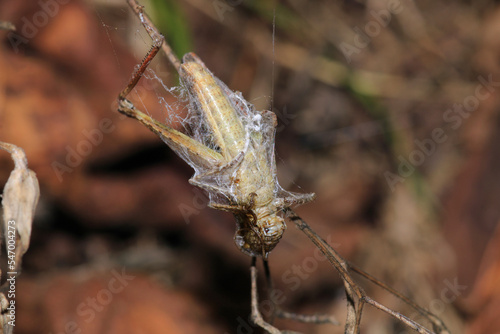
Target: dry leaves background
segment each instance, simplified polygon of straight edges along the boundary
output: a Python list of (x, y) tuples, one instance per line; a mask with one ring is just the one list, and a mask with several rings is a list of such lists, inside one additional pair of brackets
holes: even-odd
[[(280, 124), (277, 137), (279, 178), (285, 189), (317, 192), (318, 200), (297, 210), (311, 225), (349, 259), (442, 316), (454, 333), (487, 334), (499, 333), (499, 255), (498, 163), (499, 92), (495, 88), (455, 130), (442, 119), (446, 111), (475, 93), (479, 76), (500, 82), (498, 37), (500, 9), (494, 1), (399, 2), (402, 10), (363, 47), (349, 61), (338, 47), (344, 42), (355, 46), (355, 26), (362, 30), (376, 20), (372, 13), (387, 9), (390, 1), (351, 2), (259, 1), (234, 2), (189, 0), (176, 2), (160, 2), (148, 9), (169, 24), (165, 32), (181, 52), (195, 50), (218, 77), (262, 109), (268, 107), (271, 88)], [(83, 333), (135, 333), (248, 332), (249, 296), (249, 258), (238, 252), (231, 241), (234, 230), (232, 216), (204, 208), (204, 197), (186, 182), (192, 172), (153, 135), (134, 122), (119, 117), (114, 100), (150, 43), (122, 1), (44, 1), (0, 1), (0, 19), (14, 22), (23, 41), (1, 31), (0, 84), (0, 139), (23, 148), (40, 182), (42, 197), (34, 222), (30, 251), (24, 256), (23, 273), (18, 279), (18, 319), (16, 333), (67, 333), (81, 329)], [(335, 274), (300, 233), (291, 226), (270, 259), (276, 286), (284, 295), (283, 305), (296, 311), (334, 313), (342, 320), (345, 304)], [(392, 191), (383, 173), (397, 173), (401, 161), (420, 148), (414, 142), (429, 139), (436, 128), (441, 128), (448, 138)], [(364, 315), (364, 333), (402, 333), (406, 330), (378, 313)], [(158, 106), (158, 95), (146, 85), (140, 96), (149, 110), (159, 121), (167, 117)], [(333, 332), (330, 327), (311, 327), (282, 322), (279, 326), (311, 333)], [(0, 155), (0, 182), (5, 183), (13, 167), (9, 155)], [(176, 83), (171, 71), (160, 62), (152, 67), (168, 84)], [(113, 283), (113, 270), (134, 277), (119, 291)], [(272, 10), (277, 13), (274, 63), (272, 48)], [(180, 208), (193, 210), (188, 224)], [(396, 302), (380, 293), (379, 299), (396, 307)], [(40, 24), (30, 33), (26, 22)], [(44, 25), (41, 13), (51, 12)], [(450, 289), (456, 281), (460, 288)]]

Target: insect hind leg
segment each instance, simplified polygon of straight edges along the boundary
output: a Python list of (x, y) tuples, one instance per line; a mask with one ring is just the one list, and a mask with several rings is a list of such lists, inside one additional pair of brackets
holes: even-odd
[[(189, 183), (198, 187), (204, 189), (208, 191), (222, 194), (229, 199), (233, 198), (234, 193), (231, 189), (231, 187), (223, 188), (219, 186), (212, 184), (215, 183), (214, 178), (222, 172), (239, 166), (243, 160), (244, 156), (244, 152), (240, 152), (235, 158), (226, 164), (219, 167), (214, 167), (213, 169), (201, 174), (197, 174), (189, 180)], [(217, 207), (213, 206), (213, 208), (218, 209)], [(221, 209), (227, 211), (227, 210)]]

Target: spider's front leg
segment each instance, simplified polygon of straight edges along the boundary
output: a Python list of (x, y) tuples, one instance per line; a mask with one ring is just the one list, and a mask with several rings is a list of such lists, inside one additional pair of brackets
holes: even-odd
[(289, 333), (287, 334), (295, 333), (288, 331), (281, 331), (275, 327), (265, 321), (261, 314), (259, 310), (258, 297), (257, 280), (256, 257), (252, 257), (252, 261), (250, 271), (251, 269), (251, 317), (254, 324), (264, 329), (267, 333), (276, 334)]
[[(281, 331), (269, 323), (264, 320), (259, 310), (257, 280), (256, 257), (252, 257), (251, 272), (251, 312), (252, 320), (255, 324), (271, 334), (298, 334), (298, 332), (290, 331), (285, 330)], [(303, 315), (287, 312), (280, 309), (273, 303), (275, 308), (273, 316), (275, 315), (279, 317), (301, 322), (319, 324), (330, 324), (339, 325), (339, 323), (333, 316), (321, 315)], [(266, 273), (267, 287), (269, 294), (272, 289), (272, 285), (270, 277), (270, 273), (267, 261), (263, 260)]]

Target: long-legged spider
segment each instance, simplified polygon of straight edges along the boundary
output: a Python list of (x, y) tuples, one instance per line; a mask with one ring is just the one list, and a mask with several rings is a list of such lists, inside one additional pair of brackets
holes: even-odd
[[(347, 262), (329, 245), (312, 230), (309, 225), (290, 208), (293, 204), (302, 204), (312, 200), (315, 194), (299, 194), (286, 191), (280, 187), (276, 177), (274, 151), (274, 138), (277, 122), (275, 114), (269, 111), (259, 112), (238, 93), (232, 91), (212, 74), (195, 54), (189, 53), (179, 60), (138, 3), (134, 0), (128, 0), (129, 5), (137, 15), (153, 41), (153, 46), (132, 76), (127, 86), (118, 96), (119, 112), (139, 121), (155, 133), (196, 171), (190, 183), (207, 191), (210, 197), (209, 206), (216, 209), (232, 212), (236, 219), (235, 243), (242, 252), (252, 257), (251, 274), (252, 320), (271, 334), (282, 332), (263, 319), (258, 308), (256, 258), (261, 257), (264, 263), (269, 289), (272, 285), (267, 259), (269, 254), (281, 238), (286, 227), (283, 213), (317, 246), (338, 272), (343, 280), (347, 297), (347, 314), (345, 333), (356, 334), (360, 332), (360, 323), (364, 305), (368, 304), (391, 315), (419, 333), (426, 334), (434, 333), (416, 322), (370, 298), (351, 276), (350, 271), (357, 273), (393, 294), (412, 307), (432, 323), (433, 329), (438, 334), (450, 334), (443, 322), (437, 317), (363, 271)], [(179, 74), (181, 83), (188, 95), (190, 112), (194, 115), (192, 122), (193, 136), (189, 136), (158, 122), (136, 108), (127, 98), (161, 48)], [(303, 316), (275, 309), (275, 315), (300, 321), (318, 323), (338, 323), (330, 316)]]

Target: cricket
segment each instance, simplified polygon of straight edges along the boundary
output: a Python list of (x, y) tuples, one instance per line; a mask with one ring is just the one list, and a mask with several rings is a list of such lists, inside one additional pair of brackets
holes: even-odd
[[(234, 92), (212, 74), (199, 57), (193, 53), (187, 53), (180, 61), (139, 4), (134, 0), (128, 0), (128, 4), (140, 20), (153, 42), (151, 49), (133, 73), (128, 84), (118, 97), (118, 111), (123, 114), (140, 122), (161, 138), (171, 149), (196, 171), (189, 182), (207, 192), (209, 196), (209, 206), (214, 209), (230, 212), (234, 215), (236, 223), (235, 242), (238, 249), (251, 257), (251, 314), (253, 322), (269, 333), (284, 333), (263, 318), (258, 307), (257, 278), (256, 262), (259, 257), (263, 262), (269, 291), (273, 289), (268, 261), (270, 254), (283, 236), (286, 226), (286, 217), (301, 230), (318, 248), (339, 273), (344, 283), (347, 300), (347, 315), (344, 333), (349, 334), (359, 334), (363, 307), (368, 304), (396, 318), (415, 331), (424, 334), (450, 334), (444, 323), (436, 316), (378, 280), (343, 259), (330, 245), (314, 232), (308, 224), (290, 208), (295, 205), (305, 204), (315, 198), (315, 194), (302, 194), (286, 191), (278, 184), (274, 148), (277, 117), (272, 111), (257, 111), (251, 103), (247, 102), (239, 92)], [(135, 107), (127, 98), (161, 48), (179, 75), (181, 87), (186, 91), (189, 111), (192, 115), (190, 122), (191, 134), (187, 135), (155, 120)], [(354, 272), (399, 298), (414, 309), (432, 324), (432, 330), (389, 308), (370, 298), (363, 289), (351, 276), (350, 272)], [(309, 323), (339, 325), (334, 317), (325, 315), (301, 315), (284, 311), (275, 306), (275, 316)]]

